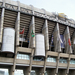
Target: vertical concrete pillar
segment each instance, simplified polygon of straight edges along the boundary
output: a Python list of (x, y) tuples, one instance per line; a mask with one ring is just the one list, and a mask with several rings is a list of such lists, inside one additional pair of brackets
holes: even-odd
[(15, 25), (16, 37), (16, 46), (20, 45), (19, 44), (19, 37), (20, 25), (20, 10), (19, 1), (17, 1), (18, 5), (18, 12), (16, 21)]
[(58, 75), (58, 71), (59, 67), (58, 69), (59, 65), (60, 53), (58, 53), (57, 62), (56, 66), (56, 70), (55, 75)]
[(9, 70), (9, 75), (14, 75), (16, 65), (16, 61), (17, 53), (17, 47), (16, 50), (13, 62), (13, 66), (11, 66), (11, 68)]
[(12, 71), (11, 72), (12, 74), (10, 75), (14, 75), (16, 64), (17, 52), (17, 47), (15, 53), (15, 54), (13, 62)]
[(2, 40), (3, 28), (4, 16), (5, 7), (4, 9), (5, 5), (5, 0), (3, 0), (3, 6), (1, 14), (0, 23), (0, 43), (2, 43)]
[(69, 42), (70, 36), (69, 27), (67, 25), (67, 27), (64, 34), (65, 43), (65, 47), (66, 53), (72, 53), (72, 49), (70, 44), (69, 46)]
[(72, 38), (73, 43), (73, 47), (74, 53), (75, 55), (75, 31)]
[(34, 49), (32, 49), (30, 61), (30, 66), (29, 71), (30, 73), (28, 75), (31, 73), (32, 65), (33, 57), (34, 53)]
[(14, 75), (13, 67), (12, 65), (9, 69), (9, 75)]
[(47, 50), (45, 54), (44, 66), (44, 75), (46, 70), (46, 66), (47, 56)]
[(44, 34), (45, 40), (45, 49), (48, 50), (49, 50), (49, 41), (48, 30), (48, 26), (47, 21), (46, 19), (43, 27), (42, 32)]
[(70, 36), (69, 27), (67, 25), (67, 27), (64, 34), (65, 40), (65, 47), (66, 53), (69, 53), (69, 57), (68, 62), (66, 75), (70, 74), (69, 73), (69, 68), (70, 60), (70, 56), (72, 52), (71, 44), (70, 46), (69, 43)]
[[(35, 20), (34, 16), (32, 16), (31, 25), (30, 23), (29, 32), (29, 47), (34, 48), (35, 48)], [(33, 34), (30, 33), (34, 32), (33, 33)], [(31, 36), (34, 35), (34, 37)]]
[[(19, 44), (19, 34), (20, 22), (20, 12), (18, 12), (18, 13), (15, 25), (16, 37), (16, 45), (14, 58), (13, 62), (13, 66), (11, 67), (10, 72), (9, 74), (12, 75), (14, 75), (16, 64), (17, 51), (17, 47)], [(20, 10), (19, 2), (17, 2), (18, 4), (18, 10)]]
[(28, 70), (30, 70), (30, 67), (27, 67), (27, 68), (23, 70), (24, 75), (32, 75), (30, 73), (32, 72)]
[(45, 74), (46, 66), (47, 54), (47, 50), (49, 50), (49, 39), (48, 32), (48, 28), (47, 19), (46, 18), (42, 31), (43, 35), (44, 33), (45, 40), (44, 38), (45, 42), (45, 48), (46, 52), (45, 50), (46, 54), (45, 52), (46, 57), (45, 55), (44, 67), (44, 72)]
[(58, 52), (57, 62), (56, 66), (56, 70), (55, 75), (58, 75), (58, 69), (60, 56), (61, 48), (61, 42), (59, 29), (59, 24), (57, 23), (53, 34), (54, 38), (54, 41), (55, 51)]
[[(29, 67), (26, 67), (28, 68), (24, 70), (24, 75), (31, 75), (32, 64), (34, 51), (35, 46), (35, 17), (33, 15), (32, 18), (29, 28), (29, 47), (32, 48), (31, 56), (30, 57), (30, 63)], [(31, 6), (33, 14), (34, 14), (33, 6)], [(33, 34), (32, 35), (31, 34), (33, 30)], [(34, 37), (31, 36), (33, 35), (34, 35)]]
[(69, 70), (70, 62), (71, 56), (70, 58), (71, 55), (69, 53), (68, 64), (67, 62), (68, 66), (67, 64), (67, 70), (66, 75), (69, 75)]
[(18, 13), (15, 26), (16, 36), (16, 46), (20, 45), (19, 44), (19, 37), (20, 25), (20, 12), (18, 12)]
[(32, 64), (33, 58), (34, 50), (33, 48), (31, 53), (30, 60), (30, 64), (28, 68), (27, 66), (27, 68), (22, 71), (24, 71), (24, 75), (30, 75), (31, 74)]
[(57, 23), (53, 34), (54, 38), (54, 43), (55, 51), (57, 52), (61, 52), (61, 41), (59, 29), (59, 24)]

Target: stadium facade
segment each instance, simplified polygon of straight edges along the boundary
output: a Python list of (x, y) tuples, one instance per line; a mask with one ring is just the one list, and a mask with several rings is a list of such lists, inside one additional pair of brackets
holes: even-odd
[[(75, 21), (71, 19), (68, 19), (65, 14), (59, 13), (61, 14), (51, 13), (43, 9), (39, 9), (34, 7), (31, 5), (30, 6), (23, 4), (18, 1), (6, 0), (0, 0), (0, 69), (3, 73), (4, 72), (3, 69), (8, 69), (8, 75), (75, 75)], [(18, 70), (18, 72), (15, 71)], [(22, 74), (21, 72), (22, 70)]]

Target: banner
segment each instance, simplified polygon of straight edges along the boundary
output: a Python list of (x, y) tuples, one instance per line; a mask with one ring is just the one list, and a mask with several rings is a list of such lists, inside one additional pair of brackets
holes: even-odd
[(62, 40), (61, 44), (61, 48), (65, 48), (65, 44), (64, 37), (63, 35), (60, 35), (61, 40)]
[[(64, 37), (63, 35), (60, 35), (60, 38), (62, 42), (61, 43), (61, 48), (65, 48), (65, 44)], [(51, 46), (54, 47), (54, 43), (53, 36), (52, 34), (51, 42)]]

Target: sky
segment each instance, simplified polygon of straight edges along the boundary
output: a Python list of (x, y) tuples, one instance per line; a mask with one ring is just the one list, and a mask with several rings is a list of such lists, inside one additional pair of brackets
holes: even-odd
[(47, 11), (52, 12), (61, 13), (65, 13), (63, 14), (68, 15), (66, 16), (70, 19), (74, 19), (75, 21), (75, 15), (74, 17), (75, 13), (75, 0), (13, 0), (16, 1), (21, 1), (19, 2), (27, 5), (33, 5), (33, 6), (38, 8), (41, 9), (43, 8), (44, 9)]

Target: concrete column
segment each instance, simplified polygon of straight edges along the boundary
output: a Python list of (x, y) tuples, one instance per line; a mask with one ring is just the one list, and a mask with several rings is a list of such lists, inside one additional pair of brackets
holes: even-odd
[(32, 49), (30, 61), (30, 66), (29, 71), (30, 73), (28, 75), (31, 73), (32, 65), (33, 57), (34, 53), (34, 49)]
[(61, 42), (59, 29), (59, 24), (57, 23), (53, 33), (54, 41), (54, 47), (56, 52), (61, 52)]
[(69, 69), (70, 61), (70, 56), (72, 52), (72, 49), (70, 45), (69, 44), (68, 39), (70, 39), (69, 27), (67, 25), (67, 27), (64, 34), (65, 40), (65, 47), (66, 53), (69, 53), (69, 57), (68, 62), (66, 75), (70, 74), (69, 73)]
[(59, 65), (60, 53), (58, 53), (57, 62), (56, 66), (56, 70), (55, 75), (58, 75), (58, 69)]
[(17, 16), (16, 22), (15, 25), (16, 37), (16, 46), (20, 45), (19, 44), (19, 38), (20, 26), (20, 10), (19, 1), (17, 2), (18, 4), (18, 11), (19, 9)]
[(45, 55), (44, 67), (44, 72), (45, 74), (46, 66), (47, 54), (47, 50), (49, 50), (49, 41), (48, 30), (48, 26), (47, 21), (46, 19), (43, 27), (42, 32), (44, 34), (45, 40), (44, 38), (45, 42), (45, 48), (46, 52), (45, 50), (46, 54), (45, 52), (46, 57)]
[(72, 49), (70, 45), (69, 46), (69, 41), (68, 40), (70, 39), (70, 35), (69, 28), (67, 25), (67, 27), (64, 34), (65, 42), (65, 47), (66, 53), (72, 53)]
[(30, 23), (29, 32), (29, 47), (34, 48), (35, 48), (35, 36), (34, 37), (31, 36), (32, 30), (34, 34), (35, 35), (35, 20), (34, 16), (32, 16), (31, 25)]
[(13, 74), (11, 75), (14, 75), (15, 70), (16, 66), (16, 62), (17, 54), (17, 47), (16, 49), (14, 58), (13, 65), (13, 71), (12, 69)]
[(75, 55), (75, 31), (72, 38), (73, 43), (73, 47), (74, 53)]
[[(16, 64), (17, 51), (17, 47), (19, 44), (19, 35), (20, 23), (20, 12), (18, 12), (18, 13), (15, 25), (16, 37), (16, 45), (14, 58), (13, 62), (13, 66), (11, 67), (10, 72), (11, 72), (10, 75), (14, 75)], [(16, 2), (18, 3), (18, 10), (20, 10), (19, 3), (20, 2)]]
[(31, 74), (32, 64), (33, 58), (34, 50), (33, 48), (31, 53), (30, 60), (30, 64), (28, 68), (27, 66), (27, 68), (22, 71), (24, 71), (24, 75), (30, 75)]
[(13, 67), (12, 65), (9, 69), (9, 75), (14, 75)]
[(46, 19), (43, 27), (42, 32), (44, 34), (45, 40), (45, 49), (48, 50), (49, 50), (49, 41), (48, 30), (48, 26), (47, 21)]
[(67, 65), (68, 63), (67, 68), (67, 70), (66, 75), (69, 75), (69, 70), (70, 62), (71, 56), (70, 58), (71, 55), (69, 53), (69, 57)]
[(5, 7), (4, 9), (5, 5), (5, 0), (3, 0), (3, 6), (1, 14), (0, 23), (0, 43), (2, 43), (2, 40), (3, 28), (4, 17)]
[(14, 75), (16, 65), (16, 61), (17, 53), (17, 47), (15, 53), (15, 54), (13, 62), (13, 66), (11, 66), (11, 68), (9, 70), (9, 75)]
[(46, 66), (47, 56), (47, 50), (45, 54), (46, 56), (45, 55), (44, 66), (44, 75), (46, 70)]
[(23, 70), (24, 74), (25, 75), (30, 75), (31, 71), (29, 71), (30, 69), (30, 67), (27, 67), (27, 68)]

